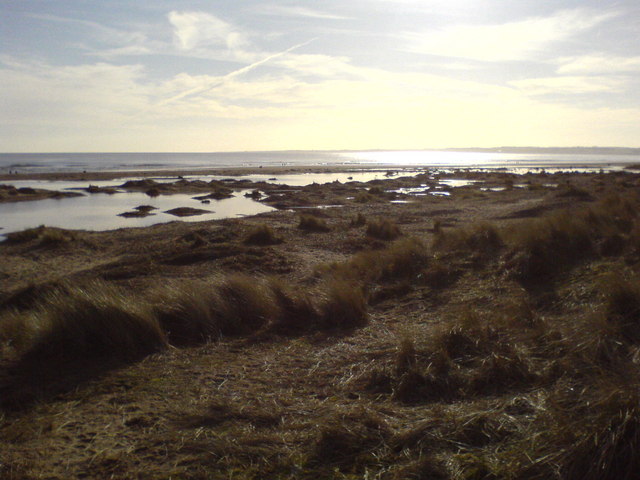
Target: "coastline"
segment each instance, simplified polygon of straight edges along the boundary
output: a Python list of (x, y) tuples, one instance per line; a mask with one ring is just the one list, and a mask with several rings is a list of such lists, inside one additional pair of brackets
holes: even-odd
[(365, 165), (301, 166), (236, 167), (232, 168), (227, 167), (196, 169), (181, 169), (177, 168), (146, 170), (125, 170), (103, 171), (63, 172), (23, 173), (13, 174), (0, 174), (0, 181), (23, 180), (63, 180), (84, 181), (109, 180), (132, 177), (136, 178), (192, 176), (204, 175), (227, 176), (241, 176), (255, 174), (275, 175), (286, 173), (302, 174), (307, 173), (326, 173), (356, 171), (378, 170), (382, 171), (393, 169), (397, 170), (406, 169), (420, 169), (429, 167), (418, 167), (409, 165), (390, 167), (392, 166)]

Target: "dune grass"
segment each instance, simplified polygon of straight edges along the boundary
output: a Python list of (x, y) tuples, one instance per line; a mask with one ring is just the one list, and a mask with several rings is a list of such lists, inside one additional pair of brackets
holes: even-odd
[(72, 231), (41, 225), (40, 226), (6, 234), (6, 242), (10, 244), (19, 244), (37, 240), (39, 245), (45, 247), (52, 247), (68, 243), (77, 240), (78, 234)]
[(357, 280), (365, 283), (415, 277), (427, 266), (431, 258), (427, 245), (421, 240), (415, 237), (405, 237), (395, 241), (380, 249), (364, 250), (353, 255), (348, 261), (319, 265), (318, 270), (322, 273), (338, 279)]
[(366, 235), (381, 240), (393, 240), (399, 237), (401, 234), (400, 228), (393, 221), (386, 219), (372, 219), (367, 223)]
[(288, 335), (321, 330), (341, 331), (365, 325), (368, 320), (365, 298), (360, 287), (352, 283), (329, 280), (304, 291), (280, 279), (235, 274), (224, 276), (209, 282), (172, 282), (157, 288), (146, 296), (136, 296), (104, 282), (95, 282), (82, 286), (68, 284), (46, 292), (34, 309), (20, 311), (11, 308), (0, 315), (0, 360), (10, 363), (10, 378), (0, 386), (7, 406), (26, 405), (40, 396), (66, 389), (117, 366), (128, 364), (165, 349), (170, 345), (184, 347), (216, 341), (223, 337), (245, 337), (267, 333)]
[(262, 224), (255, 227), (249, 231), (244, 240), (244, 244), (255, 245), (273, 245), (278, 244), (283, 242), (282, 238), (278, 237), (274, 231), (271, 227), (265, 224)]
[(326, 232), (330, 231), (330, 227), (327, 224), (325, 220), (316, 216), (308, 214), (304, 214), (300, 216), (298, 227), (300, 229), (309, 232)]

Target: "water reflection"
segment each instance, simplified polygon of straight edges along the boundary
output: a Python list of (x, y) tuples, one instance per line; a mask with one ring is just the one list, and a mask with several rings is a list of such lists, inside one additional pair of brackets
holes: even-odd
[[(128, 192), (111, 195), (95, 194), (79, 197), (8, 203), (0, 204), (0, 235), (42, 225), (70, 229), (79, 229), (99, 231), (128, 227), (142, 227), (179, 220), (193, 222), (257, 214), (274, 210), (274, 209), (244, 196), (244, 192), (236, 192), (232, 198), (216, 201), (204, 205), (199, 201), (192, 198), (196, 194), (186, 194), (164, 195), (152, 198), (141, 192)], [(163, 212), (178, 207), (189, 207), (210, 210), (209, 214), (180, 218)], [(141, 205), (149, 205), (156, 208), (151, 216), (127, 218), (117, 215)]]

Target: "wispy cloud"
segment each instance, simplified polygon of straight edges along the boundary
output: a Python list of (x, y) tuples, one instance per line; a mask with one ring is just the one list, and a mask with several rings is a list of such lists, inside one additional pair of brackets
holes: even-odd
[(244, 74), (266, 63), (311, 43), (314, 39), (293, 46), (283, 51), (268, 56), (251, 64), (238, 69), (220, 77), (214, 77), (211, 81), (182, 92), (167, 99), (159, 103), (158, 106), (163, 106), (189, 96), (199, 94), (217, 87), (234, 78)]
[(106, 45), (129, 49), (140, 48), (149, 43), (149, 39), (143, 31), (139, 30), (126, 30), (112, 27), (93, 21), (68, 17), (46, 14), (29, 13), (28, 16), (37, 20), (78, 26), (88, 31), (92, 37)]
[(611, 93), (623, 91), (626, 83), (623, 79), (617, 77), (603, 76), (591, 77), (593, 76), (561, 76), (557, 77), (537, 78), (509, 82), (509, 84), (520, 90), (527, 95), (537, 96), (538, 95), (580, 95), (598, 93)]
[(605, 13), (584, 9), (562, 10), (551, 16), (529, 18), (524, 20), (494, 25), (460, 25), (450, 27), (437, 31), (406, 33), (402, 36), (406, 43), (406, 49), (413, 52), (439, 56), (463, 58), (491, 62), (529, 60), (548, 50), (554, 44), (569, 39), (594, 27), (618, 15), (618, 13)]
[(191, 50), (198, 47), (206, 47), (213, 46), (218, 47), (222, 46), (234, 51), (243, 49), (247, 46), (248, 42), (244, 34), (236, 29), (229, 23), (211, 14), (203, 12), (185, 12), (171, 11), (167, 17), (174, 29), (174, 36), (178, 47), (184, 50)]
[(627, 73), (640, 71), (640, 56), (620, 57), (622, 56), (611, 56), (600, 53), (569, 58), (564, 58), (559, 60), (560, 65), (556, 71), (560, 74), (596, 74)]
[(312, 19), (327, 20), (345, 20), (350, 18), (348, 17), (335, 14), (324, 11), (301, 6), (266, 5), (258, 7), (251, 10), (255, 13), (266, 16), (293, 17), (304, 17)]

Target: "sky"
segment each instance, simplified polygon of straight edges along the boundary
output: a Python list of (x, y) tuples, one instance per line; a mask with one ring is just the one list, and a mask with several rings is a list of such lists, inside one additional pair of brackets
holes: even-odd
[(460, 147), (533, 146), (640, 146), (640, 2), (634, 0), (326, 0), (322, 1), (246, 0), (175, 1), (159, 0), (0, 0), (0, 152), (189, 152), (364, 149), (419, 149)]

